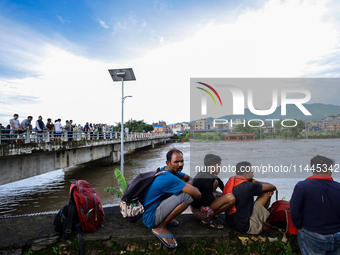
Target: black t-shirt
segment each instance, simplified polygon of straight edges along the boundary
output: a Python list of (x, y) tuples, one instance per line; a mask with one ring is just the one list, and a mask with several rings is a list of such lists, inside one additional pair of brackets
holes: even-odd
[(236, 230), (240, 232), (247, 232), (249, 229), (249, 219), (252, 214), (254, 205), (254, 196), (260, 196), (262, 193), (262, 185), (258, 183), (254, 182), (248, 182), (250, 181), (242, 183), (233, 189), (233, 193), (236, 199), (235, 206), (237, 211), (229, 216), (226, 212), (226, 221), (228, 222), (229, 226)]
[(208, 206), (213, 202), (215, 198), (213, 194), (213, 184), (215, 180), (218, 180), (218, 186), (223, 192), (224, 186), (224, 185), (220, 178), (207, 172), (199, 172), (194, 179), (194, 181), (193, 186), (197, 187), (201, 193), (201, 195), (202, 195), (200, 199), (196, 199), (193, 201), (191, 205), (195, 208), (199, 208), (202, 206)]

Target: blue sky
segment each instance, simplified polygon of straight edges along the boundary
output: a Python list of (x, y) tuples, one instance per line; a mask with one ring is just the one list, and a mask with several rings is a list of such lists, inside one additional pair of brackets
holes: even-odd
[[(189, 86), (191, 77), (290, 77), (339, 77), (339, 47), (340, 43), (339, 4), (335, 1), (272, 1), (200, 1), (0, 1), (0, 123), (7, 124), (13, 113), (18, 113), (21, 121), (29, 114), (36, 120), (39, 115), (53, 119), (61, 118), (63, 124), (66, 119), (73, 119), (75, 123), (97, 122), (112, 124), (120, 121), (121, 105), (121, 85), (113, 82), (106, 70), (124, 67), (133, 67), (137, 81), (125, 83), (125, 94), (134, 96), (125, 101), (125, 119), (143, 119), (149, 123), (164, 120), (168, 123), (189, 120)], [(338, 104), (338, 94), (333, 92), (321, 97), (318, 93), (317, 102)]]

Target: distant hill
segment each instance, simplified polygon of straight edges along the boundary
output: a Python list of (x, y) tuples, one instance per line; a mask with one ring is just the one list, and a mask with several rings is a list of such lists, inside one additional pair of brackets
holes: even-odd
[[(252, 113), (250, 111), (247, 107), (245, 110), (245, 115), (228, 115), (219, 117), (219, 119), (227, 119), (225, 120), (234, 119), (232, 120), (238, 119), (242, 119), (240, 120), (246, 119), (248, 120), (253, 119), (263, 119), (261, 120), (270, 119), (296, 119), (306, 121), (314, 120), (321, 121), (324, 117), (340, 114), (340, 106), (335, 105), (318, 103), (312, 104), (304, 104), (304, 107), (313, 115), (307, 116), (302, 113), (300, 109), (299, 109), (294, 105), (288, 104), (286, 109), (287, 115), (282, 117), (281, 112), (281, 105), (272, 114), (264, 116), (259, 116)], [(212, 122), (214, 118), (211, 117), (207, 118), (208, 123)]]

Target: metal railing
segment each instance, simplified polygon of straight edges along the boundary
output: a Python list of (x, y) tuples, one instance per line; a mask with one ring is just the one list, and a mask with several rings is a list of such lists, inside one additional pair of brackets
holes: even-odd
[[(61, 141), (74, 141), (85, 140), (118, 139), (120, 140), (120, 133), (118, 132), (89, 132), (85, 132), (81, 130), (73, 131), (68, 131), (64, 130), (58, 133), (58, 132), (46, 130), (40, 132), (33, 130), (28, 130), (22, 133), (10, 133), (10, 130), (6, 129), (0, 129), (0, 144), (28, 143), (54, 142)], [(125, 136), (124, 137), (127, 141), (144, 138), (149, 139), (160, 137), (168, 136), (172, 134), (162, 133), (164, 134), (150, 133), (141, 133), (133, 132), (125, 133), (124, 131)]]

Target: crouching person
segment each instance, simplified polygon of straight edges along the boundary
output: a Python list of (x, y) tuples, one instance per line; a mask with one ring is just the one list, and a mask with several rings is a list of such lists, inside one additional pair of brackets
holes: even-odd
[(150, 186), (146, 188), (144, 195), (144, 206), (147, 208), (143, 215), (143, 221), (146, 226), (151, 229), (152, 233), (162, 241), (166, 247), (171, 248), (177, 247), (177, 241), (167, 229), (167, 225), (172, 225), (176, 226), (180, 224), (174, 218), (182, 213), (192, 203), (193, 198), (198, 199), (202, 196), (198, 189), (193, 186), (193, 179), (189, 176), (181, 172), (184, 165), (184, 161), (182, 152), (176, 149), (171, 149), (166, 156), (167, 159), (166, 166), (161, 169), (161, 171), (165, 171), (156, 178)]
[[(226, 215), (226, 221), (228, 222), (229, 226), (238, 231), (250, 234), (258, 234), (262, 231), (263, 225), (269, 216), (270, 215), (267, 209), (269, 206), (271, 197), (276, 189), (276, 187), (270, 183), (260, 182), (253, 179), (254, 176), (251, 164), (245, 161), (237, 164), (236, 167), (236, 173), (237, 175), (230, 178), (224, 188), (223, 194), (233, 193), (236, 199), (235, 205), (231, 207)], [(258, 197), (254, 203), (254, 196)]]
[(196, 218), (200, 220), (200, 224), (206, 227), (219, 230), (223, 229), (223, 225), (220, 224), (213, 218), (217, 215), (228, 210), (231, 206), (235, 204), (235, 198), (233, 194), (229, 193), (217, 198), (215, 193), (218, 186), (223, 192), (224, 185), (220, 178), (217, 177), (220, 171), (221, 159), (219, 156), (212, 154), (207, 154), (204, 159), (205, 171), (199, 172), (194, 179), (194, 186), (198, 188), (202, 195), (201, 199), (195, 199), (191, 205), (191, 209), (193, 214)]

